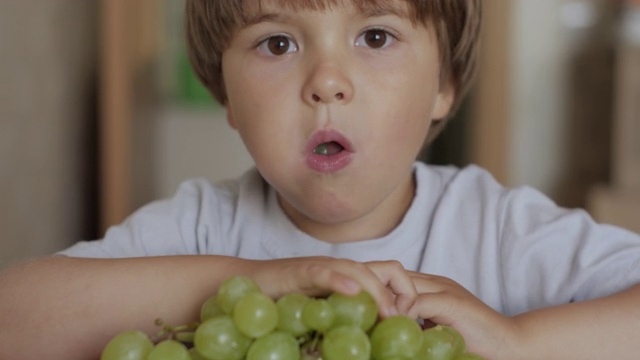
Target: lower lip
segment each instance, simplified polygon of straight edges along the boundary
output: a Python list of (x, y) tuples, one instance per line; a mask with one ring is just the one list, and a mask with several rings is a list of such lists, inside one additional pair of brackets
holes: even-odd
[(352, 153), (345, 151), (341, 152), (330, 156), (320, 155), (312, 153), (307, 156), (306, 161), (308, 167), (318, 172), (323, 173), (334, 173), (339, 171), (343, 169), (351, 163), (352, 159)]

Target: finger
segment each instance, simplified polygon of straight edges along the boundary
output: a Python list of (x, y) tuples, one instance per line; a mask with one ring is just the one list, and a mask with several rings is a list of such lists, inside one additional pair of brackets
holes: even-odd
[(303, 276), (303, 281), (310, 280), (311, 289), (310, 289), (312, 295), (317, 295), (312, 292), (317, 291), (328, 290), (331, 292), (337, 292), (346, 295), (353, 296), (358, 294), (362, 289), (362, 285), (351, 276), (349, 276), (342, 272), (336, 270), (336, 267), (332, 266), (327, 262), (312, 262), (306, 268), (307, 275)]
[(401, 263), (397, 261), (383, 261), (379, 262), (371, 262), (367, 264), (385, 286), (391, 291), (394, 296), (394, 300), (397, 312), (401, 314), (407, 314), (408, 310), (412, 307), (416, 300), (418, 292), (409, 272), (405, 270)]
[(379, 313), (381, 317), (386, 317), (397, 314), (398, 311), (395, 305), (395, 297), (391, 291), (387, 286), (387, 282), (382, 280), (372, 268), (366, 264), (349, 260), (341, 260), (337, 271), (343, 272), (347, 273), (362, 286), (362, 289), (368, 292), (373, 297), (377, 304)]
[(450, 325), (451, 320), (450, 316), (452, 304), (451, 299), (444, 293), (421, 293), (418, 297), (413, 307), (409, 310), (408, 315), (413, 318), (419, 318), (434, 322), (435, 323), (446, 325)]
[(416, 302), (409, 312), (410, 316), (433, 320), (434, 322), (449, 325), (453, 318), (476, 308), (485, 306), (478, 298), (455, 281), (444, 277), (432, 276), (421, 276), (412, 278), (418, 290), (419, 294)]
[(345, 259), (338, 259), (327, 257), (315, 257), (311, 258), (299, 258), (294, 260), (296, 265), (291, 267), (286, 272), (294, 272), (297, 284), (308, 295), (314, 296), (325, 295), (330, 292), (336, 292), (350, 296), (356, 295), (363, 290), (367, 291), (375, 300), (380, 314), (384, 317), (397, 313), (395, 307), (393, 294), (371, 269), (363, 263)]
[(333, 259), (329, 258), (310, 262), (306, 267), (305, 275), (302, 276), (303, 279), (310, 279), (310, 289), (326, 289), (346, 295), (351, 296), (357, 295), (360, 291), (364, 290), (368, 292), (380, 303), (386, 305), (394, 301), (385, 286), (379, 279), (375, 273), (362, 263), (344, 259)]
[(417, 293), (435, 293), (447, 291), (455, 289), (461, 286), (455, 282), (448, 278), (440, 276), (411, 272), (410, 275), (412, 282), (416, 288)]
[[(366, 291), (373, 297), (377, 304), (379, 313), (383, 318), (398, 313), (394, 303), (395, 297), (387, 286), (386, 282), (381, 281), (377, 274), (366, 264), (346, 259), (334, 259), (330, 264), (332, 270), (358, 283), (362, 290)], [(347, 295), (355, 295), (360, 291), (351, 292), (347, 293), (343, 291), (338, 290), (337, 287), (332, 287), (338, 291)]]
[(315, 297), (328, 295), (332, 292), (338, 292), (348, 295), (354, 295), (360, 292), (362, 288), (358, 282), (343, 273), (335, 271), (330, 265), (334, 259), (321, 257), (310, 257), (306, 258), (290, 258), (255, 262), (252, 277), (268, 295), (274, 298), (278, 298), (286, 294), (294, 292), (301, 293)]

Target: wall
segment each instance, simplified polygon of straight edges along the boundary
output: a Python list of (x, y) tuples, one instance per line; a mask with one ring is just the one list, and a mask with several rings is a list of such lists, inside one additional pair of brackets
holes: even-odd
[(96, 51), (96, 15), (97, 1), (75, 0), (9, 0), (0, 2), (0, 129), (0, 233), (0, 268), (22, 259), (54, 252), (91, 233), (93, 214), (88, 206), (94, 185), (93, 166), (90, 161), (92, 145), (90, 135), (95, 121), (92, 117), (92, 112)]
[[(132, 61), (137, 65), (132, 68), (134, 82), (132, 90), (133, 94), (131, 122), (132, 152), (132, 172), (130, 202), (132, 208), (127, 214), (145, 204), (156, 199), (172, 196), (182, 181), (197, 177), (203, 177), (213, 181), (236, 177), (252, 166), (253, 162), (236, 131), (227, 125), (224, 109), (213, 101), (203, 87), (196, 91), (193, 86), (186, 88), (188, 70), (183, 30), (184, 0), (145, 0), (134, 3), (147, 5), (131, 11), (136, 26), (130, 25), (135, 33), (131, 34), (135, 47), (153, 49), (145, 56), (136, 56), (143, 59)], [(138, 18), (147, 17), (146, 22)]]
[(239, 176), (253, 166), (253, 161), (243, 144), (241, 139), (237, 132), (228, 125), (223, 109), (196, 109), (174, 105), (162, 107), (155, 112), (154, 123), (154, 162), (153, 166), (155, 170), (154, 183), (154, 198), (163, 198), (173, 195), (181, 182), (189, 178), (202, 177), (214, 182)]
[(611, 2), (606, 0), (520, 0), (513, 3), (511, 47), (511, 66), (510, 85), (512, 91), (510, 143), (508, 186), (530, 185), (541, 190), (565, 206), (583, 206), (587, 192), (596, 183), (606, 181), (609, 173), (610, 132), (613, 113), (611, 97), (613, 82), (611, 31)]
[(163, 198), (173, 195), (181, 182), (189, 178), (203, 177), (214, 182), (239, 176), (253, 165), (253, 161), (244, 146), (238, 133), (227, 124), (225, 111), (220, 105), (197, 99), (187, 100), (184, 91), (184, 69), (180, 67), (181, 56), (186, 56), (183, 35), (184, 1), (165, 0), (163, 4), (164, 21), (161, 42), (164, 46), (157, 60), (157, 83), (162, 100), (149, 110), (151, 135), (153, 138), (151, 147), (153, 178), (149, 179), (153, 187), (151, 198)]

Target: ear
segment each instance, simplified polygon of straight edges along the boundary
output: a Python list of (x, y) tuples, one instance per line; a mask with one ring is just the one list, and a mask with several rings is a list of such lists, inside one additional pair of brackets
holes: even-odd
[(449, 114), (452, 108), (455, 98), (455, 94), (456, 92), (453, 85), (448, 81), (447, 84), (441, 88), (437, 95), (436, 100), (434, 106), (432, 117), (434, 119), (442, 119), (446, 118)]
[(226, 110), (226, 116), (228, 125), (232, 128), (237, 130), (237, 127), (231, 111), (229, 107), (227, 105)]

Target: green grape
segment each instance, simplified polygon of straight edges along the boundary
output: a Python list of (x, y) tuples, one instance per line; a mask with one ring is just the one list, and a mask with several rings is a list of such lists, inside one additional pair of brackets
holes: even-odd
[(454, 359), (457, 360), (484, 360), (484, 358), (476, 354), (467, 352), (462, 354), (456, 358)]
[(196, 351), (196, 348), (194, 347), (189, 350), (190, 359), (193, 360), (209, 360), (206, 358)]
[(355, 296), (348, 296), (338, 293), (334, 293), (328, 297), (328, 301), (335, 311), (335, 320), (333, 326), (348, 325), (358, 326), (366, 332), (374, 325), (377, 319), (377, 306), (372, 296), (367, 291), (363, 291)]
[(218, 315), (226, 314), (218, 302), (217, 294), (207, 299), (203, 304), (201, 308), (200, 315), (200, 321), (203, 322)]
[(101, 354), (100, 360), (145, 360), (149, 353), (150, 353), (154, 346), (152, 342), (147, 335), (140, 331), (124, 331), (112, 338), (104, 348)]
[(257, 284), (250, 278), (243, 276), (234, 276), (223, 281), (218, 290), (217, 296), (219, 304), (225, 313), (231, 314), (236, 302), (247, 293), (261, 292), (261, 291)]
[(291, 334), (280, 331), (275, 331), (257, 339), (251, 346), (248, 351), (246, 358), (246, 360), (300, 360), (300, 349), (297, 341)]
[(328, 330), (332, 326), (335, 316), (334, 310), (326, 299), (311, 299), (303, 306), (302, 317), (303, 323), (311, 329), (321, 332)]
[(188, 349), (187, 350), (186, 346), (179, 342), (174, 340), (164, 340), (156, 345), (149, 354), (146, 360), (191, 360)]
[(360, 327), (353, 325), (344, 325), (333, 328), (325, 334), (321, 344), (322, 360), (369, 360), (371, 353), (371, 344), (367, 335)]
[(456, 357), (464, 352), (464, 340), (461, 341), (456, 337), (460, 334), (452, 328), (450, 328), (439, 325), (423, 331), (423, 345), (420, 352), (422, 357), (426, 360), (454, 360)]
[(392, 358), (407, 358), (412, 359), (417, 357), (421, 349), (423, 341), (423, 335), (420, 326), (413, 320), (406, 316), (398, 315), (389, 317), (379, 322), (374, 328), (370, 338), (373, 358), (377, 360), (386, 360)]
[(198, 353), (209, 360), (242, 360), (251, 344), (251, 339), (245, 336), (237, 329), (232, 318), (228, 315), (221, 315), (206, 321), (198, 326), (195, 333), (194, 344)]
[(248, 293), (237, 301), (233, 311), (233, 320), (238, 329), (245, 335), (249, 337), (255, 338), (263, 336), (271, 332), (276, 328), (278, 321), (278, 311), (274, 301), (269, 297), (262, 293)]
[(460, 355), (466, 351), (466, 343), (464, 338), (460, 332), (459, 332), (454, 328), (450, 326), (448, 326), (440, 325), (444, 331), (448, 333), (452, 336), (453, 340), (453, 348), (454, 346), (456, 356)]
[(303, 323), (302, 318), (302, 311), (305, 305), (310, 299), (307, 295), (293, 293), (282, 296), (276, 303), (278, 314), (278, 320), (277, 329), (287, 332), (297, 337), (305, 334), (309, 332), (310, 328)]

